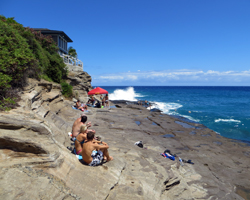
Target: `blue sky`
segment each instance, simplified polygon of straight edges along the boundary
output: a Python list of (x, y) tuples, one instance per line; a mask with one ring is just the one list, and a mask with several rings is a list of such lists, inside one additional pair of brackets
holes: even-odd
[(127, 0), (97, 0), (51, 1), (45, 0), (41, 1), (31, 0), (0, 0), (0, 14), (6, 17), (14, 17), (17, 22), (33, 28), (45, 28), (64, 31), (74, 42), (69, 44), (77, 50), (78, 56), (84, 63), (84, 70), (92, 76), (92, 85), (99, 86), (127, 86), (150, 85), (183, 86), (250, 86), (250, 0), (244, 0)]

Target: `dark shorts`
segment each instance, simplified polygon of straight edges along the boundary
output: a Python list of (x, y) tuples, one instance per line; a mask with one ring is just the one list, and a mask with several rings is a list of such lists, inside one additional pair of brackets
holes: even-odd
[(103, 160), (103, 152), (99, 150), (100, 151), (93, 151), (91, 155), (91, 156), (93, 159), (91, 163), (90, 162), (89, 166), (96, 166), (101, 164)]

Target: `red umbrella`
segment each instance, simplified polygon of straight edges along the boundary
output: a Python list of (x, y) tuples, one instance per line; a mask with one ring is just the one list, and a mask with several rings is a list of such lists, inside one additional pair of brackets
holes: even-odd
[(105, 90), (99, 87), (96, 88), (88, 92), (88, 95), (92, 95), (103, 94), (108, 94), (108, 91)]

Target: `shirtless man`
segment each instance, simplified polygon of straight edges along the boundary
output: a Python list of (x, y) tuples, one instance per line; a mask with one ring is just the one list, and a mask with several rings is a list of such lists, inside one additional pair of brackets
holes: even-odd
[(108, 107), (109, 105), (109, 101), (108, 94), (106, 94), (105, 98), (104, 96), (105, 100), (105, 106)]
[(103, 159), (103, 157), (106, 157), (107, 161), (107, 162), (113, 160), (113, 156), (109, 156), (108, 149), (109, 147), (107, 143), (103, 142), (100, 143), (102, 144), (98, 144), (94, 139), (94, 132), (90, 131), (87, 134), (87, 141), (84, 142), (82, 146), (82, 153), (81, 151), (83, 161), (90, 166), (96, 166), (102, 163)]
[(80, 132), (80, 127), (83, 125), (87, 125), (85, 126), (89, 127), (91, 126), (91, 122), (90, 122), (86, 124), (87, 118), (87, 116), (86, 115), (82, 115), (80, 118), (76, 119), (76, 120), (73, 125), (72, 128), (72, 138), (75, 138)]
[[(89, 132), (93, 132), (95, 135), (95, 130), (88, 130), (88, 127), (86, 125), (82, 125), (80, 128), (80, 133), (76, 136), (74, 144), (75, 146), (75, 152), (77, 155), (81, 155), (82, 150), (82, 146), (83, 144), (87, 139), (87, 133)], [(97, 143), (98, 144), (102, 143), (103, 142), (94, 139), (93, 142)]]

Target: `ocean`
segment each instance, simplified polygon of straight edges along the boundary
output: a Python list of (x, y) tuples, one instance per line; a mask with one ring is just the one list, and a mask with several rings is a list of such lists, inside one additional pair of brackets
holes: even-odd
[(199, 86), (135, 86), (131, 87), (119, 86), (99, 86), (101, 87), (109, 92), (109, 96), (110, 100), (128, 100), (132, 101), (143, 100), (147, 100), (154, 103), (154, 107), (160, 109), (164, 114), (180, 116), (204, 125), (221, 135), (228, 138), (242, 140), (250, 142), (250, 87), (215, 87), (205, 86), (207, 87)]

